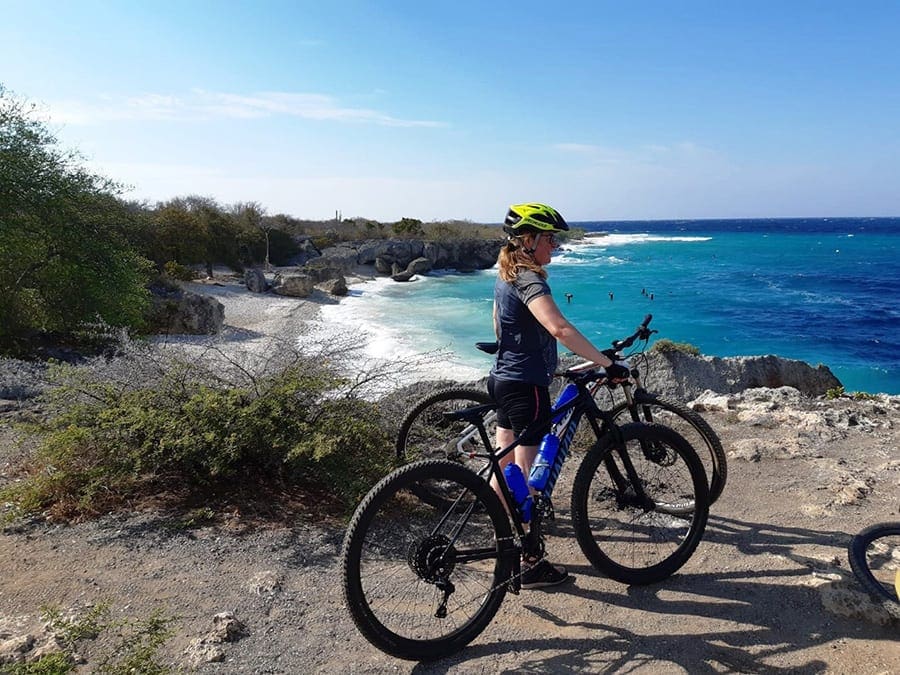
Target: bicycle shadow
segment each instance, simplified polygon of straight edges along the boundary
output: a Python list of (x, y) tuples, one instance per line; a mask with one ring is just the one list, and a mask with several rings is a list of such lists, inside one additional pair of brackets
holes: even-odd
[[(662, 672), (681, 668), (690, 673), (761, 672), (823, 673), (830, 670), (829, 664), (817, 657), (799, 661), (789, 655), (850, 638), (895, 642), (898, 636), (893, 626), (879, 626), (828, 612), (823, 607), (819, 589), (808, 582), (820, 572), (837, 565), (850, 538), (846, 533), (749, 522), (714, 515), (709, 521), (702, 546), (712, 544), (729, 547), (736, 565), (721, 571), (679, 573), (662, 583), (643, 587), (614, 586), (601, 589), (579, 579), (600, 574), (589, 565), (567, 565), (577, 578), (564, 592), (588, 603), (572, 602), (572, 612), (551, 611), (530, 596), (520, 607), (533, 615), (533, 638), (472, 645), (452, 660), (420, 665), (412, 670), (417, 673), (441, 673), (462, 662), (517, 652), (524, 654), (516, 672), (595, 672), (654, 668)], [(635, 613), (632, 627), (584, 618), (585, 612), (606, 606)], [(566, 638), (542, 636), (541, 622), (547, 622), (564, 631), (590, 630), (597, 636)], [(778, 564), (748, 565), (747, 557), (776, 556)], [(780, 659), (792, 665), (781, 668), (772, 664)], [(671, 628), (683, 625), (688, 628), (681, 634)], [(900, 668), (900, 652), (895, 666)]]

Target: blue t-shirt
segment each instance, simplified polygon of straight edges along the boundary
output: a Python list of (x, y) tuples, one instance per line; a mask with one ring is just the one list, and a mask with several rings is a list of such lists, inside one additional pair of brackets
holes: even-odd
[(557, 342), (526, 307), (529, 302), (538, 297), (551, 294), (550, 288), (545, 279), (533, 271), (524, 269), (513, 282), (506, 282), (498, 277), (493, 291), (499, 329), (499, 348), (492, 374), (497, 379), (525, 382), (548, 387), (557, 368)]

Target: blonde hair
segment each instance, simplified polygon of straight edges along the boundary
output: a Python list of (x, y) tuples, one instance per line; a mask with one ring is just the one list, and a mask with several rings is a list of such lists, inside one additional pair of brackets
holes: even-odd
[(528, 239), (528, 246), (535, 246), (537, 234), (529, 234), (511, 238), (501, 249), (498, 256), (499, 277), (504, 281), (509, 282), (514, 281), (521, 270), (529, 270), (533, 271), (546, 280), (547, 274), (545, 269), (535, 261), (531, 254), (525, 252), (525, 240)]

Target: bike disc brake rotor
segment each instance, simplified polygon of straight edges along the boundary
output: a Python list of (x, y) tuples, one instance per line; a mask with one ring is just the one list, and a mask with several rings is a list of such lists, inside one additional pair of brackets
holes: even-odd
[(418, 542), (414, 542), (410, 545), (407, 557), (409, 566), (418, 577), (429, 583), (436, 583), (440, 580), (447, 580), (455, 567), (455, 559), (456, 553), (449, 540), (445, 535), (438, 534), (426, 537)]
[(661, 466), (673, 466), (678, 460), (678, 454), (669, 448), (665, 444), (653, 442), (645, 445), (644, 450), (647, 459)]

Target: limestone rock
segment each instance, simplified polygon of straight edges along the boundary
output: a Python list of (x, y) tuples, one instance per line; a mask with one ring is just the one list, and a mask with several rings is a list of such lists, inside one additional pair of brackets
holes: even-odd
[(268, 286), (265, 276), (260, 269), (246, 269), (244, 278), (247, 289), (256, 293), (263, 293), (267, 290)]
[[(397, 274), (392, 269), (395, 264), (403, 271), (409, 268), (409, 264), (417, 260), (413, 274), (426, 272), (425, 262), (418, 262), (421, 258), (428, 261), (428, 269), (456, 269), (462, 271), (491, 268), (495, 263), (503, 240), (492, 240), (460, 238), (442, 242), (437, 242), (408, 239), (370, 240), (343, 244), (322, 250), (322, 258), (330, 262), (337, 260), (343, 265), (373, 265), (379, 274), (388, 275)], [(345, 273), (351, 270), (344, 266)]]
[[(784, 387), (796, 389), (799, 395), (814, 397), (825, 394), (828, 390), (841, 386), (840, 382), (825, 365), (814, 367), (804, 362), (771, 355), (762, 356), (722, 357), (697, 356), (678, 351), (659, 352), (654, 350), (648, 354), (649, 361), (646, 371), (652, 374), (652, 380), (644, 383), (646, 388), (668, 398), (689, 401), (710, 390), (719, 394), (731, 394), (754, 388), (778, 389)], [(782, 393), (769, 400), (788, 402), (794, 394)]]
[(184, 334), (207, 335), (220, 333), (224, 322), (224, 305), (214, 297), (179, 288), (152, 288), (152, 305), (149, 320), (154, 332), (162, 334)]
[(322, 291), (334, 296), (344, 296), (348, 294), (348, 289), (345, 278), (342, 275), (322, 282), (316, 285), (315, 287)]
[(280, 272), (275, 275), (272, 285), (272, 289), (276, 294), (293, 297), (307, 297), (313, 292), (315, 280), (310, 276), (303, 273), (288, 273)]
[(406, 270), (415, 274), (424, 274), (431, 270), (432, 264), (428, 258), (420, 257), (411, 261), (407, 266)]

